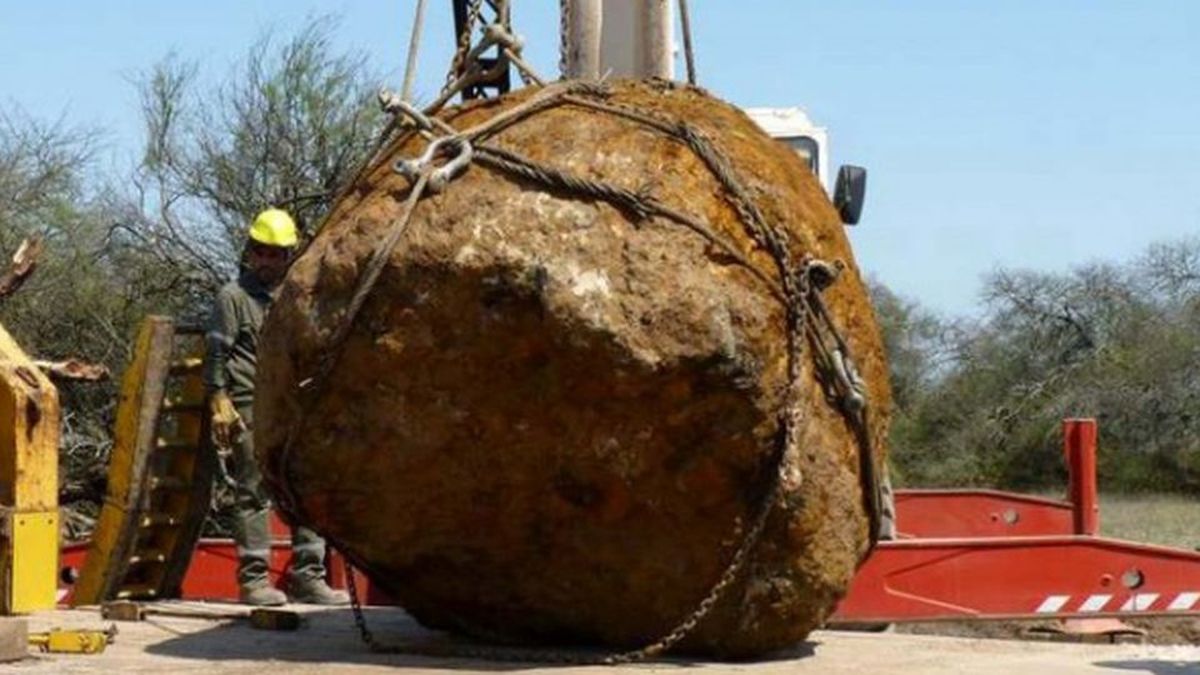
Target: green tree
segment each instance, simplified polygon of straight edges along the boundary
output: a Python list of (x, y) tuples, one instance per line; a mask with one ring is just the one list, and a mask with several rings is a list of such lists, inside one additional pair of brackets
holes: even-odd
[[(39, 122), (15, 110), (0, 112), (0, 255), (10, 257), (24, 237), (37, 233), (46, 241), (40, 267), (19, 293), (0, 301), (0, 318), (31, 355), (54, 360), (72, 356), (103, 364), (120, 377), (138, 324), (147, 313), (166, 313), (193, 322), (207, 314), (213, 291), (236, 272), (246, 226), (257, 212), (271, 205), (290, 209), (303, 229), (311, 230), (329, 210), (337, 192), (373, 148), (383, 118), (375, 99), (375, 83), (361, 55), (335, 53), (330, 42), (331, 20), (318, 17), (285, 41), (266, 36), (251, 46), (244, 61), (217, 83), (202, 87), (198, 66), (167, 56), (138, 82), (146, 131), (144, 155), (130, 176), (100, 175), (94, 160), (102, 132)], [(115, 380), (98, 385), (63, 384), (62, 502), (68, 506), (68, 524), (73, 535), (86, 532), (103, 491), (116, 395)]]
[[(139, 83), (146, 133), (145, 152), (126, 192), (115, 202), (122, 215), (121, 242), (144, 257), (157, 260), (180, 302), (176, 315), (190, 321), (204, 321), (218, 286), (236, 275), (248, 225), (257, 213), (269, 207), (285, 208), (294, 216), (303, 237), (311, 235), (343, 188), (373, 151), (385, 119), (377, 101), (378, 79), (370, 74), (362, 54), (334, 52), (330, 38), (336, 22), (326, 17), (312, 19), (293, 36), (280, 42), (268, 33), (251, 46), (244, 60), (216, 85), (202, 86), (198, 66), (169, 56), (152, 68)], [(226, 532), (228, 523), (210, 522), (209, 533)], [(218, 501), (231, 498), (218, 483)]]
[(269, 33), (251, 46), (244, 61), (217, 85), (200, 86), (198, 65), (167, 56), (139, 81), (146, 135), (145, 153), (132, 181), (134, 190), (121, 201), (125, 239), (176, 272), (179, 286), (193, 297), (195, 311), (202, 313), (213, 290), (235, 273), (247, 226), (257, 212), (272, 206), (289, 210), (306, 233), (326, 215), (337, 193), (372, 150), (384, 118), (376, 100), (377, 79), (369, 73), (362, 55), (333, 52), (329, 35), (336, 22), (324, 16), (310, 21), (295, 35), (279, 44)]
[[(1200, 401), (1200, 306), (1196, 294), (1200, 273), (1200, 242), (1187, 240), (1153, 246), (1137, 261), (1121, 265), (1094, 262), (1063, 273), (1001, 270), (984, 279), (983, 315), (976, 321), (945, 322), (941, 328), (942, 360), (932, 376), (899, 407), (893, 441), (902, 475), (912, 483), (931, 485), (978, 484), (1001, 487), (1048, 487), (1062, 484), (1060, 420), (1076, 416), (1097, 417), (1101, 428), (1100, 477), (1105, 488), (1129, 490), (1195, 490), (1200, 484), (1200, 420), (1195, 412)], [(914, 357), (892, 347), (892, 358), (910, 362)]]
[(914, 300), (899, 296), (876, 279), (869, 279), (868, 290), (884, 340), (885, 351), (888, 356), (890, 378), (894, 405), (897, 410), (904, 411), (917, 404), (924, 392), (936, 381), (945, 358), (943, 338), (948, 328), (941, 318)]
[[(39, 122), (16, 110), (0, 112), (0, 255), (9, 258), (25, 237), (40, 236), (45, 246), (36, 272), (17, 293), (0, 301), (0, 319), (26, 351), (36, 358), (55, 360), (74, 357), (106, 366), (116, 373), (128, 359), (128, 336), (131, 326), (146, 312), (172, 308), (171, 290), (158, 284), (158, 273), (149, 263), (110, 240), (112, 217), (96, 187), (93, 157), (101, 135), (98, 131)], [(116, 391), (111, 381), (98, 384), (59, 383), (63, 422), (61, 455), (63, 502), (69, 504), (85, 496), (94, 496), (103, 481), (103, 467), (110, 446), (109, 432)], [(68, 521), (68, 526), (86, 525), (86, 518)]]

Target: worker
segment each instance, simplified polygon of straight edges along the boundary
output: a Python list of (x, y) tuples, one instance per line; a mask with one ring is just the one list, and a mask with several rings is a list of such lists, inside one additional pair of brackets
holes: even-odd
[(330, 588), (325, 581), (325, 541), (309, 528), (294, 527), (292, 537), (292, 558), (287, 595), (270, 585), (268, 572), (270, 550), (269, 513), (270, 503), (253, 450), (253, 408), (259, 331), (275, 290), (285, 275), (297, 244), (297, 229), (288, 212), (270, 208), (258, 215), (251, 224), (238, 278), (221, 287), (212, 310), (206, 338), (207, 348), (204, 376), (208, 397), (213, 439), (218, 449), (229, 454), (235, 486), (235, 531), (238, 550), (238, 577), (240, 602), (260, 606), (281, 605), (288, 601), (327, 605), (348, 604), (348, 594)]

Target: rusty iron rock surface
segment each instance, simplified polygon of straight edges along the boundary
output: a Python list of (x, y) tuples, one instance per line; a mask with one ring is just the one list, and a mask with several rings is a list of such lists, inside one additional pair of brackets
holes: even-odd
[[(581, 643), (628, 649), (658, 638), (696, 607), (731, 559), (771, 472), (784, 400), (787, 356), (784, 309), (761, 280), (691, 230), (656, 217), (640, 223), (606, 203), (583, 200), (475, 164), (442, 193), (422, 199), (320, 392), (300, 394), (302, 380), (311, 377), (368, 259), (402, 209), (410, 183), (390, 170), (392, 161), (421, 154), (425, 140), (399, 137), (343, 197), (317, 238), (291, 270), (264, 327), (256, 409), (256, 445), (273, 489), (288, 486), (304, 516), (425, 624), (484, 637), (536, 644)], [(806, 350), (800, 414), (807, 420), (780, 500), (742, 576), (682, 646), (685, 652), (747, 657), (795, 644), (821, 623), (840, 598), (869, 543), (857, 474), (857, 449), (846, 422), (821, 391)], [(850, 343), (870, 389), (874, 438), (884, 439), (890, 400), (879, 331), (841, 223), (816, 180), (792, 152), (764, 135), (743, 113), (697, 89), (656, 83), (617, 82), (610, 100), (692, 125), (714, 140), (771, 223), (786, 229), (796, 260), (805, 251), (847, 267), (825, 297)], [(547, 109), (499, 133), (488, 142), (576, 174), (651, 193), (666, 204), (703, 219), (772, 279), (779, 277), (767, 253), (754, 247), (719, 183), (686, 145), (635, 122), (577, 106)], [(526, 100), (527, 92), (443, 112), (443, 118), (461, 130)], [(297, 430), (285, 470), (278, 461), (292, 427)]]

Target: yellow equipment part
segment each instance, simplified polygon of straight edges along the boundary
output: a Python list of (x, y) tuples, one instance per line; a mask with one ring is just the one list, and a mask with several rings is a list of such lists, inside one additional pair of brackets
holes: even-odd
[(56, 604), (58, 559), (59, 553), (58, 512), (26, 513), (17, 512), (11, 516), (11, 544), (12, 554), (10, 604), (8, 609), (12, 613), (26, 613), (52, 607)]
[(57, 600), (58, 540), (57, 492), (58, 486), (59, 405), (56, 388), (24, 353), (6, 331), (0, 326), (0, 513), (3, 517), (3, 535), (0, 539), (0, 613), (8, 614), (53, 608)]
[(63, 630), (57, 629), (42, 633), (31, 633), (28, 639), (30, 646), (34, 647), (43, 652), (58, 653), (94, 654), (103, 652), (115, 635), (115, 626), (106, 631), (84, 630)]
[(108, 473), (107, 493), (93, 533), (86, 561), (74, 588), (73, 605), (97, 604), (114, 599), (158, 599), (177, 596), (210, 504), (212, 478), (216, 457), (207, 443), (208, 429), (201, 371), (203, 356), (203, 334), (199, 329), (179, 327), (169, 317), (149, 316), (144, 320), (135, 343), (132, 360), (123, 375)]

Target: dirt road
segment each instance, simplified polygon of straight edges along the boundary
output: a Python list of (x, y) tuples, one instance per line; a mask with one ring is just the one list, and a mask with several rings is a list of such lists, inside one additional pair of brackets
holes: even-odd
[[(182, 618), (157, 618), (141, 623), (120, 623), (117, 638), (103, 655), (81, 656), (38, 655), (20, 663), (0, 667), (0, 671), (18, 673), (203, 673), (207, 675), (291, 673), (358, 673), (407, 671), (446, 672), (544, 671), (559, 674), (588, 670), (603, 672), (611, 669), (495, 663), (460, 659), (437, 659), (370, 654), (359, 641), (348, 610), (304, 609), (307, 625), (297, 632), (271, 632), (255, 630), (240, 622)], [(914, 674), (981, 674), (1048, 673), (1053, 675), (1142, 673), (1161, 675), (1200, 673), (1200, 646), (1081, 645), (892, 634), (876, 634), (821, 631), (813, 634), (809, 642), (772, 660), (733, 664), (704, 662), (668, 661), (620, 668), (645, 672), (672, 671), (682, 668), (703, 668), (706, 672), (763, 675), (807, 673), (869, 675), (877, 673)], [(370, 609), (369, 620), (380, 640), (391, 642), (402, 640), (436, 644), (446, 640), (442, 635), (423, 630), (398, 609)], [(102, 627), (106, 625), (95, 610), (45, 612), (30, 617), (30, 630), (43, 630), (54, 627)], [(223, 611), (238, 610), (231, 606), (182, 603), (185, 608), (208, 607)]]

